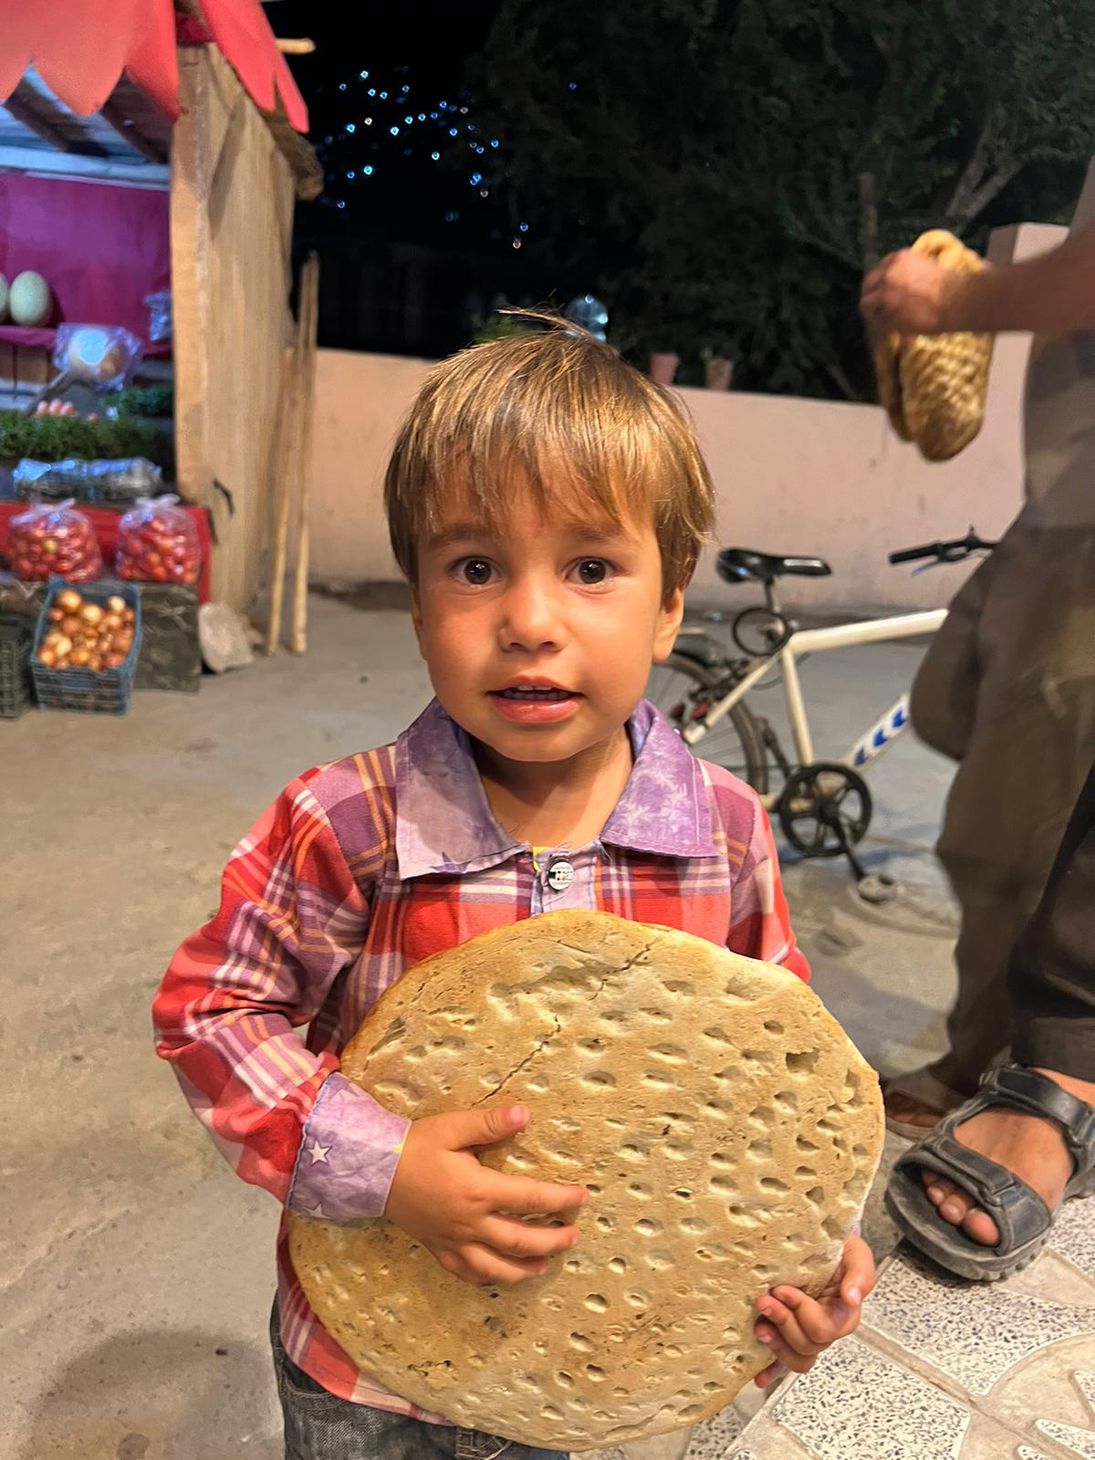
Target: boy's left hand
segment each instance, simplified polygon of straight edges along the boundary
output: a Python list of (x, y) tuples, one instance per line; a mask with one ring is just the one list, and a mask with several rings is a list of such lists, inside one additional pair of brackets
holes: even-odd
[(770, 1348), (776, 1360), (756, 1377), (756, 1386), (763, 1390), (788, 1369), (804, 1373), (812, 1367), (819, 1353), (836, 1340), (853, 1332), (859, 1326), (862, 1302), (872, 1290), (875, 1282), (875, 1267), (871, 1250), (860, 1236), (850, 1236), (846, 1241), (841, 1262), (821, 1295), (816, 1299), (791, 1286), (781, 1285), (757, 1299), (756, 1307), (761, 1316), (755, 1326), (756, 1336)]

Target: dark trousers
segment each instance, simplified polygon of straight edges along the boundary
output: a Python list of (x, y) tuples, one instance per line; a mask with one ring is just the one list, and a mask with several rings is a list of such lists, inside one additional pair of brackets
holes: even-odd
[(1012, 1056), (1021, 1063), (1048, 1068), (1086, 1081), (1095, 1081), (1095, 772), (1092, 768), (1071, 817), (1039, 907), (1015, 948), (1009, 974), (1013, 1027)]
[[(1028, 1010), (1027, 997), (1014, 1006), (1008, 995), (1008, 972), (1018, 939), (1037, 908), (1072, 808), (1095, 758), (1095, 527), (1048, 528), (1033, 526), (1025, 513), (956, 596), (944, 625), (931, 644), (913, 688), (911, 709), (914, 728), (927, 743), (958, 761), (937, 849), (962, 913), (955, 955), (959, 989), (946, 1026), (951, 1047), (935, 1070), (953, 1088), (972, 1090), (991, 1059), (1012, 1040), (1014, 1009)], [(1055, 1020), (1052, 1044), (1041, 1063), (1064, 1070), (1063, 1024)], [(1029, 961), (1012, 983), (1035, 977)]]
[(270, 1338), (284, 1426), (286, 1460), (569, 1460), (563, 1452), (528, 1446), (471, 1429), (425, 1422), (400, 1414), (345, 1400), (333, 1395), (302, 1371), (287, 1355), (281, 1341), (278, 1308), (275, 1301), (270, 1324)]

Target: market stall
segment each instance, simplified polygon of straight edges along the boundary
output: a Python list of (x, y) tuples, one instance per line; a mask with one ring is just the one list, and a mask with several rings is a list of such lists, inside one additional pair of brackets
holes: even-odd
[[(323, 177), (305, 138), (307, 112), (257, 0), (40, 0), (11, 20), (0, 61), (0, 485), (0, 616), (49, 621), (48, 569), (84, 539), (93, 539), (103, 573), (137, 583), (145, 603), (144, 630), (195, 634), (197, 604), (210, 599), (246, 611), (262, 581), (278, 456), (279, 396), (292, 332), (290, 250), (294, 198), (316, 196)], [(123, 513), (171, 491), (182, 500), (127, 530)], [(35, 501), (68, 514), (57, 521), (21, 521)]]

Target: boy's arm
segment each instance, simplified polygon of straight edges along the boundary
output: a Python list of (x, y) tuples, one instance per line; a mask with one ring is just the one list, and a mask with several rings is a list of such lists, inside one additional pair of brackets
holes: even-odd
[(752, 818), (743, 859), (733, 882), (731, 924), (727, 945), (730, 951), (784, 967), (805, 981), (810, 977), (809, 964), (798, 946), (791, 926), (789, 910), (783, 891), (778, 858), (767, 814), (756, 793), (749, 790)]
[[(315, 1018), (336, 976), (359, 955), (370, 910), (324, 811), (303, 778), (291, 784), (242, 841), (225, 868), (217, 916), (183, 943), (171, 962), (153, 1006), (157, 1052), (171, 1064), (193, 1110), (243, 1180), (264, 1187), (292, 1209), (344, 1220), (381, 1215), (409, 1122), (392, 1115), (339, 1074), (336, 1056), (309, 1052), (298, 1030)], [(354, 855), (355, 866), (367, 860), (365, 847)]]

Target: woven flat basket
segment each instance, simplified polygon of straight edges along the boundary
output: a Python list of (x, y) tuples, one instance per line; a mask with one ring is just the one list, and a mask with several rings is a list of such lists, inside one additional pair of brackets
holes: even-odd
[[(905, 335), (893, 332), (877, 338), (872, 346), (880, 399), (898, 436), (915, 443), (928, 461), (942, 461), (954, 457), (978, 434), (983, 420), (993, 343), (992, 335), (963, 332), (934, 335)], [(946, 230), (932, 230), (921, 235), (912, 246), (913, 251), (926, 254), (948, 270), (969, 274), (985, 267), (984, 261)]]

